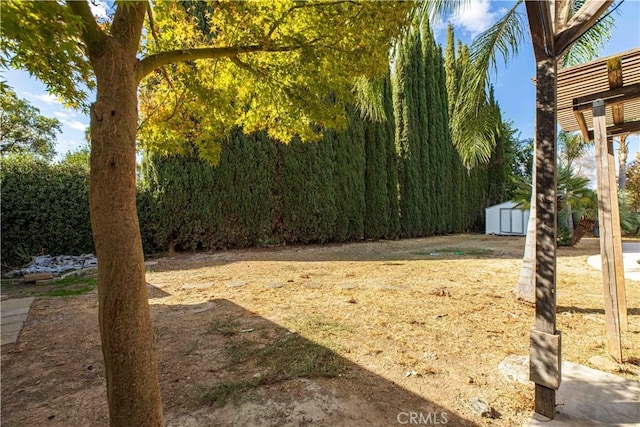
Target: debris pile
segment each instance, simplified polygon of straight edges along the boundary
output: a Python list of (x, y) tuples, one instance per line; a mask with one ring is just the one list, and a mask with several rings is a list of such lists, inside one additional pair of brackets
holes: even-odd
[(62, 255), (53, 257), (48, 255), (38, 256), (32, 257), (32, 261), (26, 266), (20, 269), (10, 271), (6, 277), (15, 277), (28, 274), (41, 273), (50, 273), (56, 276), (71, 271), (93, 268), (97, 266), (97, 260), (94, 254), (85, 254), (77, 256)]

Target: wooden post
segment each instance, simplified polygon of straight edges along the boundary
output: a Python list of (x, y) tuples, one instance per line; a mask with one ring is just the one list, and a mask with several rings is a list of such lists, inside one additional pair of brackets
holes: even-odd
[(612, 138), (608, 138), (607, 143), (607, 150), (608, 176), (610, 193), (612, 230), (615, 277), (615, 288), (617, 297), (618, 313), (620, 324), (620, 329), (625, 332), (628, 331), (628, 323), (626, 302), (625, 285), (621, 230), (619, 208), (617, 181), (615, 175), (615, 158)]
[(553, 419), (556, 411), (555, 406), (556, 391), (561, 383), (561, 346), (560, 333), (556, 329), (556, 273), (557, 217), (557, 151), (556, 147), (557, 99), (557, 60), (552, 58), (537, 59), (536, 86), (536, 135), (535, 139), (536, 153), (536, 220), (537, 224), (536, 235), (536, 315), (535, 326), (530, 335), (530, 379), (535, 382), (535, 412)]
[[(608, 150), (607, 156), (609, 177), (609, 184), (612, 206), (613, 245), (615, 262), (615, 280), (621, 331), (628, 331), (628, 323), (626, 302), (625, 287), (624, 270), (622, 248), (622, 239), (620, 225), (618, 197), (617, 191), (618, 189), (618, 182), (616, 182), (613, 146), (612, 138), (609, 138), (607, 146)], [(608, 60), (607, 65), (609, 88), (614, 89), (622, 87), (624, 83), (621, 57), (617, 56)], [(612, 106), (612, 112), (613, 124), (618, 125), (624, 123), (624, 108), (623, 104), (617, 104)], [(620, 136), (620, 154), (626, 148), (625, 141), (626, 135)], [(621, 177), (619, 182), (624, 183), (624, 169), (622, 166), (619, 170)], [(620, 162), (621, 166), (626, 159)], [(624, 189), (622, 184), (619, 189)]]
[(555, 395), (561, 381), (561, 341), (560, 332), (556, 330), (556, 268), (557, 204), (557, 158), (556, 141), (557, 111), (557, 58), (597, 22), (598, 19), (614, 0), (587, 1), (565, 24), (557, 19), (568, 19), (567, 5), (555, 3), (557, 15), (552, 13), (550, 6), (553, 2), (538, 0), (526, 0), (525, 4), (536, 63), (536, 167), (536, 225), (536, 321), (530, 337), (530, 379), (535, 382), (535, 412), (553, 419), (555, 415)]
[(621, 274), (622, 263), (620, 230), (614, 170), (610, 170), (613, 166), (613, 160), (608, 159), (612, 150), (607, 139), (605, 109), (604, 101), (596, 100), (593, 104), (593, 118), (596, 161), (599, 223), (600, 235), (600, 249), (602, 261), (602, 269), (604, 289), (606, 331), (608, 352), (616, 362), (622, 362), (619, 303), (617, 282)]

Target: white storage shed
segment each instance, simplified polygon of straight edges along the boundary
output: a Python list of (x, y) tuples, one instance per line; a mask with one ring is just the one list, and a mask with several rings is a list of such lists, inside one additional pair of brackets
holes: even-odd
[(523, 210), (516, 206), (517, 204), (511, 200), (503, 203), (492, 206), (485, 209), (485, 216), (486, 234), (507, 235), (515, 235), (522, 236), (526, 235), (529, 216), (529, 210)]

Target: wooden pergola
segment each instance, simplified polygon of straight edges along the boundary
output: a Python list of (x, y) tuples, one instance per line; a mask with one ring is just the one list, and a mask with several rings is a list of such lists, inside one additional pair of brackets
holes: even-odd
[(640, 47), (635, 49), (576, 66), (560, 70), (558, 74), (558, 86), (557, 90), (558, 108), (558, 121), (563, 130), (570, 132), (580, 131), (585, 141), (594, 141), (594, 119), (592, 111), (592, 105), (595, 100), (602, 99), (609, 108), (605, 111), (607, 138), (626, 136), (627, 134), (640, 132)]
[[(600, 230), (606, 305), (609, 316), (622, 313), (620, 302), (624, 303), (624, 291), (620, 234), (613, 234), (618, 219), (617, 198), (611, 140), (613, 136), (637, 132), (640, 91), (638, 77), (640, 71), (634, 61), (639, 61), (634, 50), (620, 55), (619, 61), (609, 58), (558, 72), (558, 60), (580, 37), (594, 25), (612, 4), (614, 0), (587, 0), (575, 14), (568, 13), (573, 0), (525, 0), (527, 15), (536, 63), (535, 173), (536, 259), (535, 265), (536, 313), (535, 324), (530, 333), (530, 378), (535, 384), (535, 412), (553, 419), (556, 412), (556, 392), (561, 382), (561, 334), (556, 328), (557, 174), (557, 125), (558, 119), (565, 130), (580, 130), (587, 140), (596, 140), (597, 151), (599, 192)], [(608, 331), (608, 337), (619, 336), (620, 318), (615, 331), (615, 317), (610, 317), (614, 328)]]
[(619, 137), (622, 141), (630, 133), (640, 132), (640, 47), (632, 50), (559, 71), (558, 76), (558, 120), (564, 131), (580, 131), (585, 141), (595, 141), (600, 238), (605, 305), (605, 311), (608, 351), (612, 358), (618, 362), (622, 362), (622, 351), (620, 331), (628, 328), (621, 237), (613, 148), (613, 137)]

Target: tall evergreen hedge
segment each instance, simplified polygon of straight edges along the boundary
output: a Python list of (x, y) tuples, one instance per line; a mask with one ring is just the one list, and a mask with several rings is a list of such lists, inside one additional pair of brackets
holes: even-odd
[[(366, 154), (365, 148), (366, 142), (364, 121), (357, 119), (356, 112), (351, 111), (351, 123), (347, 131), (339, 132), (326, 132), (325, 136), (330, 135), (333, 142), (334, 161), (333, 166), (333, 181), (336, 215), (333, 236), (334, 241), (358, 240), (364, 237), (366, 206), (365, 182)], [(374, 191), (380, 191), (382, 187), (386, 194), (386, 189), (380, 184)]]
[(18, 266), (29, 260), (31, 256), (47, 254), (54, 255), (64, 254), (75, 255), (94, 252), (94, 248), (90, 228), (88, 202), (88, 168), (79, 165), (59, 164), (52, 165), (43, 160), (28, 156), (12, 156), (0, 160), (1, 173), (0, 178), (1, 193), (0, 204), (2, 210), (1, 231), (1, 253), (3, 266)]
[(398, 235), (399, 229), (398, 192), (398, 184), (395, 139), (395, 122), (394, 118), (390, 76), (387, 75), (383, 81), (383, 103), (385, 120), (377, 122), (365, 121), (365, 131), (364, 135), (366, 164), (365, 169), (365, 195), (364, 234), (367, 239), (394, 238)]
[[(468, 48), (460, 44), (454, 49), (452, 32), (448, 35), (445, 59), (429, 27), (424, 25), (409, 32), (398, 46), (393, 73), (382, 80), (384, 120), (375, 121), (363, 118), (354, 109), (348, 110), (350, 124), (345, 131), (325, 131), (323, 138), (316, 142), (293, 141), (286, 145), (270, 139), (265, 133), (258, 132), (247, 135), (235, 128), (221, 143), (220, 162), (214, 166), (199, 159), (195, 149), (187, 156), (145, 155), (138, 192), (138, 209), (145, 252), (223, 248), (282, 243), (338, 242), (365, 239), (408, 237), (468, 231), (483, 227), (484, 206), (498, 199), (504, 177), (504, 145), (497, 141), (490, 164), (466, 170), (452, 144), (449, 128), (449, 112), (461, 71), (469, 62)], [(88, 213), (86, 169), (22, 159), (12, 160), (4, 159), (2, 175), (2, 255), (4, 263), (19, 262), (24, 255), (48, 252), (55, 254), (88, 252), (92, 250)]]
[[(487, 201), (487, 169), (484, 165), (467, 172), (452, 144), (449, 126), (449, 105), (456, 96), (449, 96), (449, 90), (455, 90), (462, 69), (469, 64), (467, 48), (461, 45), (462, 54), (456, 59), (454, 46), (448, 46), (446, 62), (440, 47), (436, 45), (431, 29), (425, 22), (420, 28), (411, 30), (398, 46), (393, 77), (394, 92), (393, 97), (396, 122), (396, 139), (398, 158), (398, 171), (400, 210), (400, 233), (402, 237), (460, 232), (478, 229), (482, 225), (483, 211)], [(448, 37), (449, 44), (453, 44), (453, 32)]]
[(277, 143), (282, 156), (281, 191), (282, 197), (281, 220), (283, 230), (282, 235), (284, 241), (296, 243), (325, 242), (332, 240), (337, 213), (335, 209), (335, 193), (333, 184), (335, 156), (333, 156), (331, 138), (327, 136), (322, 141), (315, 143), (306, 143), (296, 139), (287, 145)]
[(424, 86), (424, 81), (419, 82), (421, 73), (424, 80), (424, 72), (419, 70), (422, 65), (420, 40), (419, 33), (413, 29), (400, 44), (396, 61), (396, 66), (394, 74), (394, 112), (396, 120), (396, 130), (395, 135), (397, 147), (398, 159), (400, 233), (402, 237), (412, 237), (425, 234), (423, 216), (430, 217), (429, 213), (431, 206), (428, 199), (425, 204), (424, 196), (432, 194), (431, 190), (424, 191), (425, 187), (430, 188), (423, 180), (422, 174), (424, 151), (421, 146), (420, 140), (424, 141), (424, 132), (422, 128), (426, 113), (424, 105), (420, 107), (421, 90)]
[(461, 53), (458, 60), (452, 47), (446, 50), (455, 57), (445, 60), (427, 25), (410, 32), (400, 44), (396, 58), (392, 83), (389, 75), (383, 82), (383, 102), (386, 120), (377, 122), (363, 119), (354, 111), (350, 111), (350, 125), (346, 131), (327, 131), (319, 142), (293, 141), (285, 146), (259, 133), (247, 136), (236, 130), (224, 141), (220, 163), (215, 167), (193, 158), (152, 158), (152, 165), (147, 168), (151, 207), (140, 211), (152, 212), (157, 224), (145, 224), (146, 229), (154, 230), (155, 245), (187, 249), (252, 245), (273, 242), (303, 243), (420, 236), (473, 230), (483, 226), (483, 213), (492, 184), (489, 178), (498, 179), (491, 166), (482, 166), (469, 170), (464, 167), (452, 143), (449, 128), (449, 90), (452, 86), (447, 68), (454, 67), (456, 78), (468, 61), (467, 47), (460, 46)]

